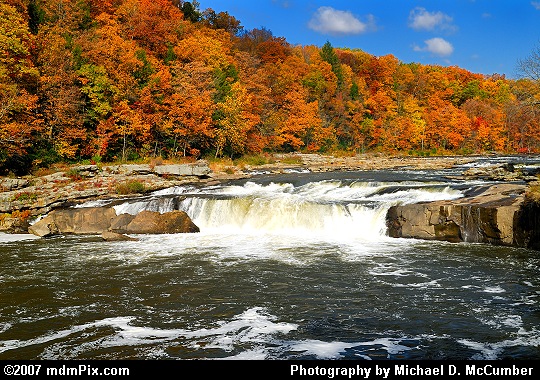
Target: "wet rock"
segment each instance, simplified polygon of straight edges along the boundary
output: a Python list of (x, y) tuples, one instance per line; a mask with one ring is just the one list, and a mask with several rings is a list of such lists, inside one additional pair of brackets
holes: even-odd
[(195, 225), (186, 213), (182, 211), (176, 210), (169, 212), (163, 213), (148, 211), (143, 211), (139, 213), (123, 228), (119, 227), (122, 223), (119, 222), (114, 224), (115, 226), (114, 232), (133, 234), (163, 234), (186, 233), (193, 233), (200, 232), (199, 227)]
[(199, 232), (199, 228), (195, 225), (186, 213), (182, 211), (173, 211), (161, 214), (157, 212), (143, 211), (136, 215), (123, 214), (118, 216), (112, 207), (89, 207), (87, 208), (75, 208), (54, 210), (45, 217), (28, 228), (28, 232), (41, 237), (45, 237), (60, 234), (90, 235), (101, 234), (108, 231), (119, 234), (166, 234)]
[(28, 232), (38, 236), (43, 237), (59, 234), (74, 234), (79, 235), (100, 234), (109, 229), (112, 221), (116, 217), (116, 213), (113, 208), (105, 207), (91, 207), (87, 208), (75, 208), (54, 210), (45, 217), (28, 228)]
[(135, 217), (135, 215), (133, 215), (125, 213), (125, 214), (118, 215), (111, 223), (111, 224), (108, 230), (117, 232), (122, 231), (127, 231), (127, 226), (132, 222)]
[(138, 241), (138, 239), (122, 234), (110, 231), (104, 231), (101, 236), (102, 236), (103, 240), (108, 241)]
[(429, 240), (441, 240), (453, 242), (468, 242), (483, 243), (539, 249), (540, 243), (536, 243), (540, 234), (540, 211), (539, 206), (526, 206), (525, 195), (526, 186), (514, 184), (501, 184), (484, 188), (482, 192), (473, 196), (454, 200), (392, 206), (387, 213), (387, 224), (389, 236), (399, 238), (415, 238)]

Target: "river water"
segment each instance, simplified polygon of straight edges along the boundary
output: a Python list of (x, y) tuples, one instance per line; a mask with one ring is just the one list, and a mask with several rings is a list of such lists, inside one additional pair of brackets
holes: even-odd
[[(62, 236), (40, 240), (27, 235), (4, 235), (0, 236), (0, 360), (13, 359), (474, 359), (540, 359), (540, 251), (466, 243), (450, 243), (386, 237), (385, 213), (392, 204), (461, 197), (484, 182), (452, 180), (447, 177), (463, 172), (465, 166), (447, 170), (427, 171), (401, 170), (318, 173), (295, 171), (280, 175), (259, 174), (250, 179), (209, 187), (175, 187), (132, 201), (115, 204), (117, 213), (136, 213), (142, 210), (185, 210), (202, 231), (198, 234), (138, 235), (135, 242), (105, 242), (98, 236)], [(483, 159), (470, 165), (488, 165), (494, 160)], [(538, 159), (523, 164), (538, 165)]]

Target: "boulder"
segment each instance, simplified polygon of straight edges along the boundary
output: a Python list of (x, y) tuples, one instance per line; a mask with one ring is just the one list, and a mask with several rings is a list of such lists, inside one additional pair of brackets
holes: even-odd
[(104, 231), (108, 230), (111, 224), (112, 220), (116, 218), (116, 213), (114, 209), (109, 207), (90, 207), (88, 208), (74, 208), (54, 210), (45, 217), (28, 228), (28, 232), (38, 236), (44, 237), (59, 234), (75, 234), (79, 235), (92, 234), (100, 234)]
[(531, 249), (540, 250), (540, 204), (533, 202), (525, 202), (522, 206), (516, 220), (517, 224), (520, 228), (516, 235), (516, 239), (518, 246), (527, 247)]
[[(111, 227), (111, 231), (119, 233), (138, 234), (163, 234), (186, 233), (193, 233), (200, 232), (199, 228), (195, 225), (186, 213), (182, 211), (177, 210), (168, 212), (162, 214), (158, 212), (150, 211), (142, 211), (134, 216), (119, 215), (118, 220), (122, 219), (121, 222), (114, 221)], [(128, 223), (131, 216), (132, 218)]]
[(454, 200), (392, 206), (388, 211), (386, 222), (389, 236), (400, 238), (414, 238), (430, 240), (441, 240), (453, 242), (474, 242), (539, 249), (538, 239), (540, 223), (540, 207), (536, 205), (528, 205), (525, 201), (525, 185), (511, 184), (501, 184), (485, 188), (480, 193), (473, 196)]
[(114, 218), (109, 227), (109, 230), (117, 232), (122, 231), (127, 231), (127, 227), (131, 221), (135, 218), (135, 215), (125, 213), (120, 215), (119, 215), (115, 218)]
[[(143, 211), (136, 215), (125, 214), (117, 215), (113, 207), (90, 207), (86, 208), (75, 208), (55, 210), (28, 228), (28, 232), (38, 236), (43, 237), (60, 234), (90, 235), (101, 234), (108, 231), (118, 234), (163, 234), (199, 232), (199, 228), (195, 225), (186, 213), (182, 211), (173, 211), (161, 214), (157, 212)], [(111, 239), (114, 235), (108, 235)]]
[(112, 174), (135, 175), (147, 175), (154, 174), (160, 176), (185, 177), (193, 176), (203, 178), (207, 177), (211, 174), (211, 170), (208, 165), (208, 162), (204, 160), (199, 160), (193, 163), (177, 164), (151, 165), (149, 164), (126, 164), (114, 166), (107, 166), (104, 172)]
[(155, 166), (154, 171), (157, 174), (161, 176), (167, 175), (172, 176), (189, 176), (204, 177), (208, 176), (211, 172), (207, 162), (203, 160), (194, 163), (182, 164), (173, 164), (161, 165)]
[(103, 232), (101, 236), (102, 236), (103, 240), (108, 241), (137, 241), (138, 239), (122, 234), (110, 231), (107, 231)]

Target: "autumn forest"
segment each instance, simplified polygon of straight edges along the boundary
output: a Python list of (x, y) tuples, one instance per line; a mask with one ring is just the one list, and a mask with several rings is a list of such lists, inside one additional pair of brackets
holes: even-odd
[(532, 78), (508, 79), (501, 75), (476, 74), (460, 68), (401, 62), (393, 55), (373, 56), (361, 50), (333, 46), (328, 42), (322, 46), (294, 46), (265, 28), (245, 30), (237, 19), (225, 12), (199, 9), (199, 3), (171, 0), (0, 0), (0, 172), (20, 174), (58, 162), (134, 160), (147, 157), (182, 158), (237, 157), (268, 152), (386, 152), (419, 155), (431, 154), (534, 153), (540, 152), (540, 82)]

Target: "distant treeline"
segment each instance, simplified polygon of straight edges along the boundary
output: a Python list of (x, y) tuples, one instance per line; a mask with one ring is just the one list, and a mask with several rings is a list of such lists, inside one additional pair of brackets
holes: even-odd
[(324, 46), (294, 46), (265, 28), (245, 30), (239, 21), (227, 13), (199, 9), (199, 3), (174, 0), (1, 0), (0, 5), (0, 171), (19, 174), (60, 161), (97, 160), (101, 161), (130, 160), (155, 156), (166, 158), (193, 157), (237, 157), (248, 154), (300, 151), (309, 152), (365, 151), (400, 152), (412, 154), (465, 154), (491, 152), (524, 153), (540, 151), (540, 82), (533, 79), (508, 79), (501, 75), (484, 76), (460, 68), (401, 62), (391, 55), (377, 57), (358, 49), (337, 48), (327, 42)]

